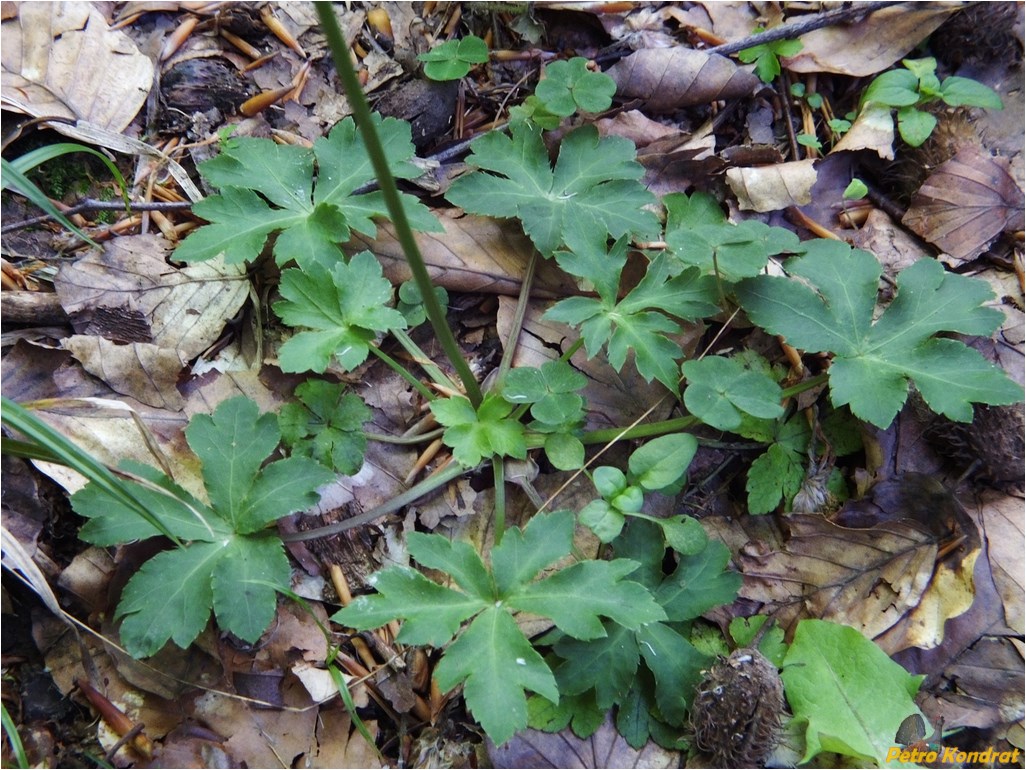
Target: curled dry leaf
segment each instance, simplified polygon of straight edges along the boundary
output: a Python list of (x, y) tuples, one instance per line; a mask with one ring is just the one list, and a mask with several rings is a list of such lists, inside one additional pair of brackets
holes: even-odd
[(738, 200), (740, 209), (767, 212), (785, 209), (789, 207), (806, 205), (812, 201), (812, 188), (817, 178), (813, 160), (809, 159), (767, 166), (726, 169), (727, 181)]
[[(438, 216), (445, 231), (441, 233), (414, 233), (433, 283), (453, 291), (518, 295), (528, 257), (534, 247), (516, 223), (469, 215), (443, 215)], [(385, 277), (396, 284), (410, 279), (412, 275), (391, 223), (378, 223), (377, 239), (371, 239), (354, 231), (352, 240), (343, 247), (348, 256), (368, 249), (381, 260)], [(573, 282), (548, 260), (539, 265), (533, 284), (535, 297), (560, 297), (577, 292)]]
[(55, 116), (84, 120), (119, 133), (129, 125), (144, 104), (153, 82), (153, 64), (123, 32), (111, 30), (99, 10), (87, 3), (60, 2), (56, 3), (19, 3), (17, 17), (5, 20), (0, 28), (2, 43), (2, 94), (6, 104), (34, 117)]
[(717, 100), (739, 98), (749, 94), (761, 84), (756, 76), (740, 68), (728, 58), (692, 49), (677, 47), (637, 51), (610, 68), (607, 72), (617, 84), (617, 95), (627, 99), (641, 99), (646, 109), (653, 112), (667, 112), (684, 107), (706, 104)]
[(876, 152), (884, 160), (894, 160), (895, 123), (891, 113), (891, 108), (884, 105), (869, 104), (859, 114), (851, 128), (831, 150), (831, 155), (840, 152), (868, 149)]
[(996, 236), (1005, 230), (1022, 230), (1025, 226), (1023, 194), (1010, 173), (1010, 160), (997, 158), (977, 148), (968, 147), (961, 150), (950, 160), (938, 167), (918, 190), (902, 222), (916, 233), (954, 258), (957, 263), (970, 260), (982, 253)]
[(915, 7), (902, 3), (893, 7), (883, 8), (868, 15), (854, 24), (834, 25), (801, 35), (803, 49), (797, 54), (784, 60), (788, 70), (801, 73), (827, 72), (862, 77), (878, 73), (903, 57), (945, 21), (950, 14), (958, 10), (960, 6), (956, 4), (924, 3)]

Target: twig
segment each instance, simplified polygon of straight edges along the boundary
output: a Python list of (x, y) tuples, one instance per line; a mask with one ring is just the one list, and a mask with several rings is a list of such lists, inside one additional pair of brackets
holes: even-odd
[(707, 53), (714, 53), (726, 56), (748, 48), (781, 40), (796, 38), (805, 33), (852, 19), (889, 6), (902, 4), (900, 0), (877, 0), (873, 2), (859, 3), (826, 12), (769, 30), (716, 47), (705, 49)]
[[(86, 199), (66, 209), (63, 213), (68, 216), (88, 211), (122, 211), (126, 208), (122, 201), (103, 201), (92, 199)], [(193, 202), (140, 202), (131, 204), (130, 211), (158, 211), (162, 212), (171, 211), (185, 211), (191, 208)], [(3, 225), (0, 232), (5, 233), (41, 224), (54, 219), (52, 215), (44, 214), (25, 220)]]

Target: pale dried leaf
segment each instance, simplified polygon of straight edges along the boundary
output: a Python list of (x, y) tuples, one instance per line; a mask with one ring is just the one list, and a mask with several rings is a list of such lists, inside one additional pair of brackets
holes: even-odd
[(1010, 160), (994, 157), (978, 148), (962, 148), (951, 160), (938, 167), (916, 192), (909, 209), (902, 220), (905, 225), (922, 237), (959, 261), (968, 261), (981, 254), (998, 234), (1007, 230), (1020, 230), (1026, 227), (1022, 192), (1010, 174)]
[(987, 540), (989, 557), (994, 584), (1002, 600), (1006, 625), (1020, 635), (1024, 634), (1024, 598), (1026, 594), (1024, 559), (1026, 551), (1023, 523), (1023, 506), (1021, 498), (1005, 496), (995, 500), (984, 503), (981, 511), (984, 532)]
[(880, 72), (905, 56), (960, 7), (956, 4), (925, 3), (914, 7), (904, 3), (878, 10), (852, 24), (837, 24), (809, 32), (800, 37), (804, 48), (797, 54), (782, 61), (791, 72), (807, 73), (825, 72), (864, 77)]
[(894, 160), (895, 123), (889, 107), (876, 104), (869, 104), (861, 111), (850, 129), (833, 148), (831, 153), (868, 149), (874, 151), (885, 160)]
[(5, 21), (0, 28), (2, 40), (2, 95), (16, 101), (19, 107), (33, 117), (54, 116), (85, 120), (117, 132), (124, 131), (142, 107), (153, 84), (153, 64), (122, 31), (111, 31), (99, 10), (86, 2), (18, 3), (18, 17)]
[[(58, 296), (77, 331), (95, 333), (122, 341), (143, 341), (178, 350), (187, 361), (196, 357), (220, 337), (226, 322), (238, 312), (250, 292), (243, 266), (226, 266), (218, 260), (196, 264), (180, 269), (169, 266), (166, 261), (169, 251), (168, 243), (160, 236), (140, 235), (116, 239), (100, 253), (94, 252), (61, 269), (55, 281)], [(138, 325), (137, 335), (118, 338), (129, 319)], [(90, 329), (90, 323), (101, 327)]]
[(750, 94), (761, 84), (756, 76), (740, 68), (728, 58), (688, 48), (677, 47), (639, 50), (614, 65), (607, 72), (617, 84), (617, 95), (626, 99), (641, 99), (647, 110), (654, 112), (668, 112), (684, 107), (707, 104), (716, 100), (739, 98)]
[(578, 738), (569, 727), (553, 734), (531, 729), (518, 733), (502, 746), (496, 746), (491, 740), (487, 741), (489, 755), (495, 768), (675, 768), (680, 761), (679, 753), (669, 751), (650, 741), (639, 749), (632, 748), (617, 730), (611, 715), (607, 715), (603, 724), (587, 739)]
[(809, 159), (768, 166), (764, 166), (726, 169), (727, 181), (738, 200), (740, 209), (764, 212), (774, 211), (807, 204), (812, 201), (812, 188), (816, 181), (817, 175), (813, 160)]
[(89, 335), (74, 335), (61, 343), (82, 365), (86, 371), (104, 381), (117, 393), (130, 396), (150, 406), (176, 411), (182, 408), (184, 401), (176, 389), (176, 382), (186, 362), (177, 350), (147, 343), (134, 343), (119, 345), (101, 337)]
[[(446, 231), (442, 233), (416, 233), (415, 237), (433, 282), (449, 290), (465, 292), (480, 292), (517, 295), (533, 244), (515, 223), (468, 215), (443, 214), (438, 217)], [(352, 240), (343, 248), (349, 254), (369, 249), (380, 259), (385, 276), (395, 284), (411, 279), (412, 274), (390, 223), (380, 223), (376, 240), (354, 232)], [(533, 286), (535, 296), (561, 297), (574, 290), (573, 283), (550, 262), (543, 262), (539, 267)]]

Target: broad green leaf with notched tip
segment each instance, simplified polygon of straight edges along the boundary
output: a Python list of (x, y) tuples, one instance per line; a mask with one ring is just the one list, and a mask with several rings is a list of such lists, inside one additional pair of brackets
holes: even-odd
[(566, 231), (575, 220), (582, 218), (614, 237), (630, 234), (655, 234), (659, 224), (653, 213), (642, 209), (655, 199), (637, 180), (643, 175), (643, 168), (635, 161), (636, 149), (628, 140), (615, 137), (600, 138), (592, 125), (578, 129), (563, 139), (555, 169), (551, 168), (539, 129), (523, 123), (511, 127), (511, 137), (495, 131), (474, 140), (468, 163), (490, 173), (471, 174), (457, 179), (447, 194), (448, 200), (470, 212), (504, 218), (520, 218), (525, 231), (543, 255), (549, 256), (564, 243)]
[(496, 744), (503, 743), (527, 725), (527, 700), (524, 690), (530, 690), (554, 702), (558, 702), (559, 694), (554, 677), (544, 660), (522, 633), (509, 612), (500, 607), (493, 606), (485, 610), (473, 620), (464, 633), (451, 645), (435, 670), (436, 681), (444, 692), (462, 683), (469, 710)]
[(730, 358), (711, 356), (704, 359), (684, 362), (682, 372), (689, 382), (684, 394), (684, 402), (690, 412), (707, 424), (721, 430), (733, 431), (741, 425), (743, 413), (769, 419), (778, 417), (783, 414), (780, 386), (764, 371), (754, 371), (745, 367), (741, 362)]
[(885, 429), (906, 401), (908, 381), (913, 382), (931, 409), (955, 420), (970, 421), (973, 403), (1006, 404), (1022, 400), (1022, 389), (975, 351), (954, 340), (933, 338), (938, 331), (988, 336), (1001, 323), (1001, 312), (981, 305), (993, 297), (986, 283), (946, 272), (938, 262), (924, 258), (902, 272), (897, 279), (897, 296), (876, 323), (872, 322), (881, 267), (873, 255), (835, 241), (809, 241), (806, 254), (787, 263), (788, 271), (812, 285), (781, 277), (761, 276), (738, 283), (737, 294), (750, 319), (772, 333), (784, 336), (791, 345), (812, 352), (833, 352), (834, 360), (829, 371), (832, 402), (837, 406), (848, 404), (856, 416)]
[(292, 269), (283, 272), (279, 289), (284, 301), (275, 303), (273, 309), (286, 324), (314, 330), (298, 332), (283, 344), (279, 352), (280, 365), (284, 372), (325, 371), (333, 355), (346, 370), (352, 370), (364, 362), (369, 354), (369, 348), (377, 333), (406, 328), (406, 321), (400, 312), (388, 306), (393, 297), (392, 285), (383, 277), (380, 263), (367, 251), (352, 256), (350, 263), (339, 262), (331, 270), (315, 263), (302, 270)]
[(608, 109), (616, 90), (616, 84), (610, 76), (589, 70), (585, 58), (575, 57), (567, 61), (558, 61), (545, 66), (545, 76), (538, 84), (535, 94), (545, 105), (547, 109), (556, 115), (564, 117), (571, 115), (578, 110), (595, 113)]
[(435, 417), (446, 428), (442, 439), (453, 451), (453, 457), (466, 467), (475, 467), (483, 458), (498, 455), (522, 459), (526, 458), (526, 444), (523, 424), (509, 417), (515, 407), (496, 394), (488, 394), (476, 411), (467, 397), (458, 396), (432, 401), (430, 408)]
[(878, 647), (853, 628), (825, 621), (805, 619), (798, 624), (793, 641), (784, 659), (782, 676), (788, 701), (797, 723), (805, 728), (806, 751), (803, 763), (821, 752), (831, 752), (863, 760), (872, 759), (880, 766), (885, 766), (888, 752), (903, 720), (913, 713), (920, 713), (914, 700), (923, 677), (911, 675)]
[(357, 472), (362, 465), (367, 441), (362, 429), (364, 424), (372, 418), (372, 412), (357, 395), (345, 392), (345, 385), (310, 379), (296, 387), (296, 395), (300, 402), (285, 403), (279, 412), (278, 421), (284, 442), (290, 446), (293, 455), (310, 457), (342, 474), (351, 475)]
[[(239, 138), (229, 140), (219, 156), (198, 165), (204, 180), (222, 191), (196, 204), (193, 212), (210, 222), (191, 233), (176, 250), (175, 257), (187, 262), (206, 260), (221, 255), (231, 264), (258, 258), (270, 234), (279, 232), (273, 251), (278, 265), (294, 260), (304, 267), (317, 263), (329, 267), (344, 258), (339, 246), (356, 231), (374, 238), (377, 229), (372, 219), (389, 215), (380, 192), (355, 192), (376, 178), (366, 148), (350, 117), (315, 142), (313, 150), (278, 144), (269, 139)], [(403, 179), (420, 174), (408, 161), (414, 154), (409, 125), (399, 120), (374, 117), (392, 175)], [(414, 229), (439, 231), (442, 227), (426, 208), (409, 195), (401, 194), (407, 214)], [(314, 163), (316, 159), (317, 181), (314, 185)]]
[(540, 367), (517, 367), (508, 372), (502, 386), (503, 397), (509, 402), (519, 404), (532, 404), (531, 415), (541, 423), (558, 426), (575, 423), (583, 417), (584, 399), (575, 392), (586, 386), (587, 378), (564, 361), (548, 361)]
[[(193, 542), (161, 553), (146, 562), (128, 582), (116, 615), (125, 618), (120, 631), (123, 644), (135, 656), (153, 655), (170, 639), (186, 648), (206, 626), (212, 607), (222, 628), (254, 643), (274, 616), (276, 601), (273, 585), (288, 586), (289, 568), (280, 539), (272, 533), (258, 531), (276, 519), (317, 503), (317, 488), (331, 480), (333, 474), (311, 460), (296, 457), (263, 464), (277, 446), (280, 437), (274, 415), (260, 415), (255, 403), (241, 396), (221, 403), (211, 415), (196, 415), (186, 430), (187, 441), (200, 460), (210, 506), (203, 506), (155, 469), (132, 465), (133, 473), (170, 492), (164, 496), (144, 486), (137, 493), (153, 501), (152, 511), (177, 535)], [(91, 517), (96, 529), (82, 529), (85, 537), (94, 531), (104, 543), (123, 542), (156, 533), (117, 521), (127, 516), (138, 518), (89, 484), (72, 498), (72, 504)]]

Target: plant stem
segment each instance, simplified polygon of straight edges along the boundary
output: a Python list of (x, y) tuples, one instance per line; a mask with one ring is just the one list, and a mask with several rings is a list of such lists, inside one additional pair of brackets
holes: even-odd
[(431, 401), (436, 398), (435, 394), (425, 385), (415, 377), (402, 365), (378, 347), (370, 344), (369, 348), (371, 352), (385, 363), (404, 379), (414, 387), (426, 400)]
[(395, 511), (413, 502), (473, 469), (467, 469), (454, 461), (448, 466), (402, 493), (372, 509), (337, 523), (300, 532), (284, 534), (281, 539), (285, 542), (294, 542), (305, 541), (336, 534), (364, 525)]
[(368, 432), (362, 433), (368, 440), (397, 445), (414, 445), (426, 442), (440, 437), (444, 433), (444, 428), (440, 428), (421, 434), (410, 436), (393, 436)]
[(398, 239), (423, 299), (425, 310), (440, 344), (463, 383), (465, 392), (475, 408), (482, 402), (482, 392), (447, 323), (445, 313), (436, 296), (425, 264), (419, 250), (400, 198), (395, 180), (391, 173), (376, 129), (371, 118), (371, 112), (349, 57), (349, 52), (330, 3), (316, 3), (315, 8), (353, 112), (355, 121), (360, 129)]
[(435, 364), (405, 330), (394, 330), (390, 332), (396, 340), (435, 383), (457, 392), (460, 388)]
[(504, 352), (499, 365), (497, 383), (501, 383), (507, 371), (511, 368), (512, 362), (522, 329), (538, 259), (538, 251), (533, 249), (525, 271), (518, 300)]
[(494, 541), (495, 547), (500, 544), (506, 527), (505, 522), (505, 509), (506, 505), (504, 462), (503, 456), (495, 456), (492, 460), (495, 493), (494, 500), (494, 515), (493, 519), (495, 528)]

